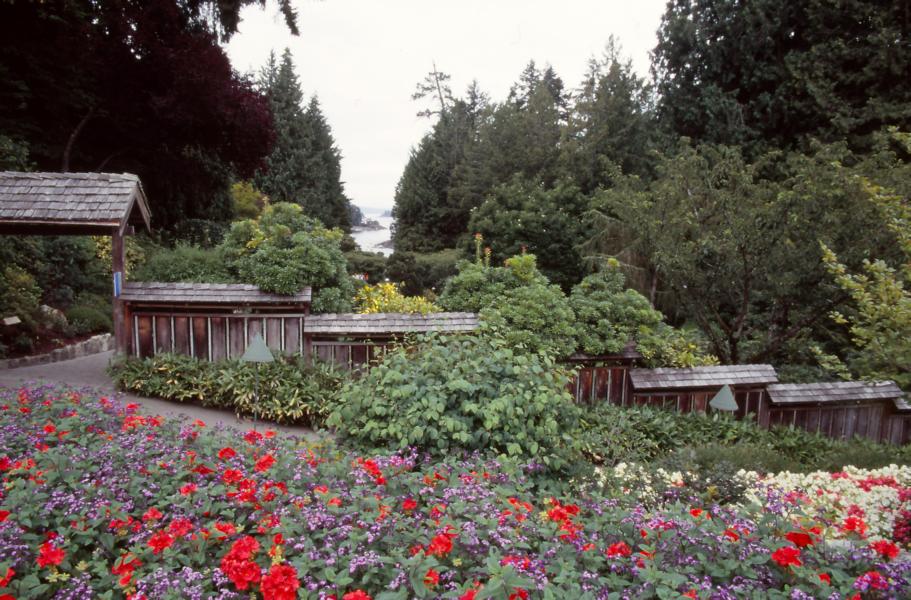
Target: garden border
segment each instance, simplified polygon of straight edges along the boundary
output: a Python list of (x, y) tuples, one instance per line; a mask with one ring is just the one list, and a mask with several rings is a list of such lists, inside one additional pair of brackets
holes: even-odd
[(56, 349), (48, 353), (23, 357), (0, 360), (0, 370), (6, 370), (43, 364), (54, 363), (109, 351), (114, 349), (114, 338), (112, 334), (108, 333), (93, 336), (83, 341)]

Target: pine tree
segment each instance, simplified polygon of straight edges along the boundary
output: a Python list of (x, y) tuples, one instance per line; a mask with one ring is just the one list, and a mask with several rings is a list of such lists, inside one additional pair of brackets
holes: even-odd
[(255, 180), (257, 187), (269, 196), (273, 202), (292, 202), (301, 205), (307, 215), (319, 219), (326, 226), (350, 229), (349, 201), (344, 192), (341, 177), (340, 155), (328, 124), (320, 109), (318, 99), (314, 96), (304, 109), (304, 95), (294, 68), (290, 50), (286, 49), (279, 64), (272, 53), (259, 78), (259, 86), (268, 95), (273, 114), (276, 136), (272, 154), (267, 158), (265, 168), (257, 173)]

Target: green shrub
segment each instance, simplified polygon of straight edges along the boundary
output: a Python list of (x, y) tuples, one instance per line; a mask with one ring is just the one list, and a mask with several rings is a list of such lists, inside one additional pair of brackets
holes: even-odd
[(113, 364), (110, 369), (111, 375), (119, 389), (146, 396), (233, 410), (237, 414), (280, 423), (322, 426), (336, 400), (336, 396), (345, 376), (338, 370), (323, 364), (306, 365), (300, 357), (277, 357), (276, 362), (260, 364), (257, 376), (257, 366), (233, 360), (213, 363), (182, 355), (162, 354), (144, 359), (128, 359)]
[(110, 308), (101, 309), (96, 306), (89, 305), (77, 304), (68, 309), (65, 314), (69, 325), (70, 331), (74, 334), (78, 335), (90, 333), (94, 333), (109, 332), (113, 330), (112, 312)]
[(474, 262), (464, 261), (457, 264), (458, 273), (447, 281), (437, 303), (445, 310), (454, 311), (480, 312), (484, 308), (491, 305), (509, 290), (533, 284), (547, 285), (548, 281), (537, 269), (535, 256), (530, 254), (515, 256), (507, 260), (505, 267), (492, 267), (479, 259)]
[(40, 320), (40, 309), (41, 291), (31, 274), (18, 267), (6, 265), (0, 278), (0, 318), (15, 316), (19, 317), (23, 328), (32, 332), (37, 326)]
[(379, 252), (375, 253), (359, 251), (352, 251), (344, 253), (347, 263), (348, 273), (352, 275), (367, 275), (366, 281), (370, 283), (382, 282), (386, 275), (386, 268), (387, 260), (385, 256)]
[(347, 263), (341, 248), (344, 233), (339, 229), (328, 230), (318, 221), (306, 217), (298, 204), (278, 203), (266, 206), (258, 219), (234, 222), (218, 249), (229, 272), (240, 281), (253, 284), (265, 291), (288, 295), (292, 295), (309, 286), (315, 290), (312, 306), (313, 312), (346, 312), (350, 310), (354, 291), (353, 283), (347, 271)]
[(222, 258), (216, 250), (180, 244), (172, 248), (161, 248), (151, 253), (144, 264), (139, 267), (131, 274), (130, 279), (137, 281), (181, 282), (216, 283), (231, 283), (237, 281), (228, 271)]
[(568, 377), (551, 359), (543, 356), (516, 352), (501, 341), (485, 336), (430, 336), (421, 338), (413, 348), (400, 348), (390, 353), (362, 378), (348, 383), (341, 392), (339, 405), (328, 421), (341, 436), (366, 447), (417, 447), (435, 456), (448, 456), (455, 452), (489, 451), (543, 464), (549, 472), (568, 469), (578, 454), (575, 437), (578, 411), (567, 391)]
[(456, 265), (463, 253), (456, 249), (447, 249), (436, 252), (426, 253), (404, 252), (394, 252), (388, 259), (386, 267), (386, 276), (390, 281), (401, 284), (403, 292), (407, 295), (421, 295), (430, 291), (437, 294), (441, 292), (447, 279), (456, 273)]
[(717, 362), (715, 358), (706, 354), (697, 339), (688, 332), (674, 328), (664, 322), (664, 315), (652, 307), (648, 299), (635, 290), (627, 289), (624, 275), (617, 268), (609, 268), (586, 277), (572, 289), (569, 302), (577, 318), (577, 346), (583, 351), (592, 355), (616, 354), (620, 352), (631, 342), (635, 343), (637, 350), (643, 355), (645, 366), (656, 367), (668, 366), (686, 367)]
[(575, 332), (575, 317), (566, 297), (558, 286), (535, 283), (505, 291), (488, 306), (480, 311), (480, 320), (483, 325), (483, 330), (501, 336), (513, 348), (521, 348), (529, 352), (546, 352), (557, 357), (565, 357), (571, 355), (576, 349)]
[(615, 464), (619, 462), (647, 462), (661, 460), (681, 448), (699, 448), (699, 456), (713, 457), (748, 469), (773, 471), (785, 467), (789, 470), (840, 469), (847, 464), (872, 468), (896, 462), (907, 462), (910, 449), (860, 440), (841, 441), (791, 427), (774, 427), (767, 430), (751, 420), (738, 420), (723, 414), (681, 413), (647, 407), (623, 407), (601, 404), (589, 409), (581, 420), (582, 428), (580, 435), (586, 455), (597, 464)]

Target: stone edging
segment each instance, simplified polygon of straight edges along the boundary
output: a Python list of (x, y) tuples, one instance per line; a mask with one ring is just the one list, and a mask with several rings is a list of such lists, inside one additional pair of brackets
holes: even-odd
[(0, 360), (0, 370), (17, 368), (57, 362), (81, 357), (108, 351), (113, 349), (114, 345), (113, 336), (108, 333), (94, 336), (80, 342), (54, 350), (49, 353), (24, 357)]

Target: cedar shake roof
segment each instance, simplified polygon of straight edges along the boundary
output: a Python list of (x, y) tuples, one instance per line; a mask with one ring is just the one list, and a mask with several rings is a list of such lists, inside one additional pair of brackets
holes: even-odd
[(2, 171), (0, 175), (0, 233), (72, 234), (109, 234), (115, 230), (123, 233), (128, 224), (149, 228), (150, 213), (145, 195), (139, 178), (132, 174), (88, 173), (37, 173)]
[(331, 335), (335, 334), (358, 335), (432, 332), (462, 332), (475, 330), (479, 322), (475, 313), (459, 312), (441, 312), (424, 315), (418, 314), (386, 313), (360, 314), (347, 313), (343, 314), (328, 314), (312, 315), (305, 317), (304, 331), (309, 334), (318, 334)]
[(306, 288), (297, 294), (289, 296), (264, 292), (254, 285), (240, 284), (169, 283), (155, 282), (125, 282), (122, 287), (121, 300), (137, 304), (188, 304), (211, 305), (235, 304), (242, 305), (262, 304), (277, 305), (297, 305), (311, 302), (311, 288)]
[(892, 400), (899, 410), (911, 409), (904, 399), (902, 390), (892, 381), (875, 382), (851, 381), (838, 382), (797, 384), (777, 384), (768, 386), (767, 391), (773, 404), (833, 403), (878, 400)]
[(724, 385), (750, 385), (776, 383), (778, 379), (777, 374), (772, 365), (762, 364), (754, 365), (729, 365), (680, 368), (630, 369), (632, 387), (637, 390), (645, 389), (719, 388)]

